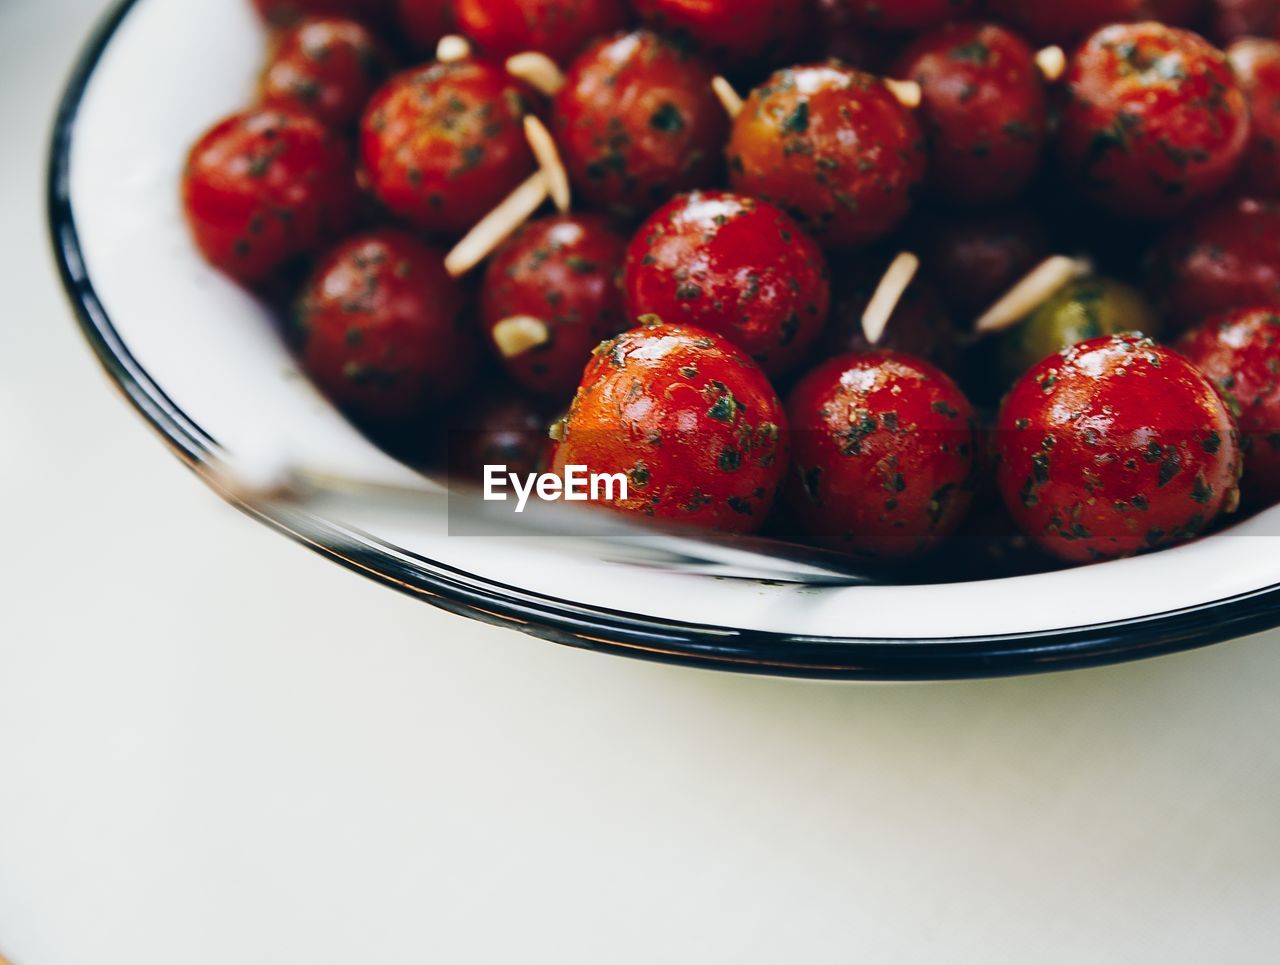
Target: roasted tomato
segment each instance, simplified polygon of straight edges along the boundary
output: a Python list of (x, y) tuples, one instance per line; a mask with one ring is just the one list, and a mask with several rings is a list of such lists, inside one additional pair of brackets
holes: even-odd
[(912, 232), (913, 241), (947, 305), (964, 321), (972, 320), (996, 302), (1052, 252), (1049, 233), (1040, 218), (1026, 209), (1017, 208), (929, 217), (917, 224)]
[(183, 198), (187, 219), (199, 248), (209, 262), (245, 284), (261, 282), (292, 258), (312, 253), (348, 228), (356, 210), (357, 194), (349, 153), (341, 139), (307, 114), (264, 108), (235, 115), (212, 127), (191, 150), (183, 176)]
[(329, 16), (355, 19), (376, 24), (383, 24), (389, 20), (391, 0), (253, 0), (255, 6), (264, 20), (274, 27), (289, 27), (308, 16)]
[(1151, 294), (1184, 326), (1224, 310), (1254, 305), (1280, 305), (1280, 203), (1244, 198), (1219, 203), (1187, 224), (1170, 232), (1158, 247), (1149, 271)]
[(789, 507), (808, 536), (819, 544), (869, 560), (894, 561), (916, 558), (937, 548), (958, 528), (969, 506), (975, 458), (974, 411), (958, 387), (945, 374), (922, 360), (889, 351), (842, 355), (819, 366), (797, 385), (786, 404), (793, 440), (793, 466), (787, 489)]
[(868, 27), (888, 31), (918, 32), (936, 27), (951, 19), (962, 16), (973, 6), (973, 0), (844, 0), (844, 6), (854, 20)]
[(534, 170), (535, 162), (523, 132), (523, 117), (530, 107), (524, 89), (499, 66), (485, 61), (473, 60), (429, 66), (397, 75), (374, 96), (363, 118), (361, 142), (363, 171), (375, 195), (392, 212), (431, 232), (462, 234), (488, 213)]
[(632, 0), (633, 7), (642, 20), (662, 33), (690, 40), (717, 62), (736, 65), (770, 59), (772, 53), (788, 51), (797, 41), (799, 32), (808, 25), (802, 11), (797, 10), (793, 0)]
[(997, 428), (1000, 453), (998, 483), (1007, 507), (1027, 536), (1049, 552), (1067, 561), (1084, 562), (1116, 558), (1185, 541), (1198, 535), (1222, 513), (1235, 511), (1239, 500), (1240, 445), (1232, 414), (1209, 382), (1179, 354), (1138, 336), (1113, 336), (1088, 341), (1042, 361), (1011, 390), (1001, 410)]
[(1214, 383), (1236, 412), (1245, 447), (1245, 471), (1242, 488), (1245, 499), (1253, 507), (1260, 508), (1280, 502), (1280, 309), (1261, 307), (1235, 310), (1216, 317), (1184, 335), (1176, 346), (1196, 367)]
[(918, 113), (929, 141), (928, 187), (938, 196), (950, 202), (978, 205), (1004, 201), (1021, 193), (1037, 173), (1048, 131), (1045, 84), (1035, 61), (1035, 53), (1020, 37), (997, 25), (968, 23), (950, 25), (919, 38), (901, 55), (891, 72), (894, 77), (914, 80), (922, 86), (923, 100)]
[(454, 10), (459, 29), (479, 45), (484, 53), (497, 58), (505, 58), (520, 52), (538, 51), (561, 63), (567, 63), (593, 39), (625, 28), (628, 18), (623, 0), (454, 0)]
[(1105, 24), (1149, 20), (1182, 26), (1190, 23), (1201, 0), (1029, 0), (986, 0), (988, 14), (1009, 24), (1033, 43), (1070, 45)]
[(638, 231), (627, 252), (625, 275), (626, 305), (630, 316), (656, 315), (674, 323), (688, 323), (723, 336), (751, 355), (769, 376), (780, 376), (795, 367), (803, 358), (826, 321), (830, 294), (826, 260), (820, 248), (784, 213), (769, 203), (726, 192), (696, 192), (677, 198), (654, 214)]
[(653, 33), (640, 31), (599, 41), (577, 58), (555, 103), (552, 125), (567, 168), (577, 189), (592, 203), (627, 217), (646, 214), (678, 192), (706, 185), (715, 179), (729, 122), (712, 89), (713, 72), (703, 61)]
[(464, 324), (465, 299), (460, 286), (445, 272), (442, 255), (401, 231), (383, 230), (350, 238), (321, 261), (295, 305), (294, 331), (303, 365), (324, 392), (355, 415), (379, 422), (396, 422), (420, 416), (431, 406), (456, 396), (470, 381), (476, 356), (473, 337)]
[(554, 466), (562, 476), (567, 465), (585, 466), (592, 473), (627, 474), (628, 499), (615, 498), (610, 505), (619, 510), (673, 522), (736, 532), (754, 532), (765, 522), (786, 471), (788, 456), (786, 420), (782, 405), (766, 378), (748, 357), (719, 336), (691, 327), (655, 323), (602, 344), (596, 351), (566, 419), (560, 424)]
[(495, 255), (488, 266), (482, 297), (482, 320), (491, 343), (510, 377), (527, 389), (564, 401), (572, 396), (597, 344), (629, 327), (623, 309), (621, 277), (627, 237), (600, 215), (551, 216), (525, 225)]
[(529, 474), (541, 471), (549, 466), (550, 441), (547, 434), (550, 415), (540, 401), (518, 393), (505, 386), (485, 385), (467, 395), (474, 400), (450, 418), (448, 449), (448, 466), (450, 473), (475, 481), (484, 479), (486, 466), (505, 466), (508, 473)]
[(396, 20), (401, 33), (412, 48), (423, 54), (434, 54), (440, 39), (454, 30), (453, 0), (394, 0)]
[(1227, 55), (1248, 97), (1251, 109), (1252, 126), (1249, 146), (1241, 172), (1241, 184), (1245, 191), (1266, 197), (1280, 199), (1280, 41), (1253, 38), (1236, 42), (1227, 50)]
[(1206, 6), (1204, 32), (1209, 39), (1224, 47), (1236, 40), (1247, 37), (1268, 38), (1280, 38), (1280, 0), (1208, 0)]
[(1068, 90), (1059, 137), (1060, 153), (1066, 167), (1090, 198), (1117, 214), (1151, 220), (1170, 219), (1223, 188), (1235, 174), (1249, 140), (1249, 108), (1225, 55), (1193, 33), (1154, 23), (1109, 25), (1092, 35), (1073, 56), (1066, 75)]
[(366, 103), (389, 72), (391, 61), (389, 53), (367, 27), (357, 21), (335, 18), (318, 18), (305, 21), (283, 32), (278, 39), (261, 82), (262, 101), (269, 105), (310, 114), (332, 127), (345, 129), (357, 122)]

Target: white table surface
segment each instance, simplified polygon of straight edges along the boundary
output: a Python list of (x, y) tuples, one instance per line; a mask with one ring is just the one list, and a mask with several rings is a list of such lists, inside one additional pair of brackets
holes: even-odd
[(54, 278), (42, 221), (42, 158), (55, 91), (102, 0), (0, 0), (0, 538), (7, 544), (0, 565), (0, 953), (19, 965), (322, 965), (424, 963), (1275, 962), (1280, 954), (1280, 634), (1137, 665), (1023, 680), (920, 686), (861, 687), (772, 681), (665, 668), (572, 651), (451, 617), (357, 578), (226, 509), (177, 463), (111, 390), (78, 335)]

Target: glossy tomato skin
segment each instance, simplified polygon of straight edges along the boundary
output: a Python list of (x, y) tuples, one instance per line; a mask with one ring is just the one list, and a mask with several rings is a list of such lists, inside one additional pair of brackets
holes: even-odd
[(1035, 53), (1017, 34), (995, 24), (965, 23), (948, 25), (917, 39), (899, 58), (890, 75), (920, 83), (924, 98), (919, 112), (929, 143), (928, 184), (932, 192), (948, 202), (984, 206), (1011, 199), (1023, 192), (1038, 170), (1048, 132), (1047, 100), (1044, 82), (1035, 62)]
[(500, 59), (528, 51), (542, 52), (562, 65), (566, 64), (592, 40), (625, 28), (628, 18), (623, 0), (454, 0), (454, 11), (458, 29), (476, 43), (484, 54)]
[(333, 250), (318, 266), (295, 303), (294, 332), (303, 366), (327, 396), (357, 416), (377, 422), (396, 423), (425, 415), (431, 407), (458, 395), (472, 377), (477, 355), (472, 334), (464, 323), (465, 297), (458, 283), (445, 272), (442, 254), (398, 230), (385, 229), (352, 237)]
[(572, 398), (593, 350), (603, 341), (629, 327), (623, 307), (621, 276), (627, 237), (606, 217), (586, 214), (548, 217), (528, 223), (497, 251), (488, 267), (482, 293), (481, 320), (489, 337), (500, 322), (515, 316), (528, 316), (542, 321), (550, 331), (546, 343), (507, 359), (493, 346), (507, 373), (520, 385), (544, 396), (564, 401)]
[(1118, 558), (1183, 542), (1200, 534), (1223, 512), (1234, 512), (1239, 500), (1240, 444), (1233, 416), (1207, 379), (1179, 354), (1137, 336), (1111, 336), (1088, 341), (1045, 359), (1018, 382), (1006, 398), (996, 424), (1000, 458), (996, 477), (1004, 502), (1024, 533), (1048, 552), (1066, 561), (1083, 562)]
[(1192, 32), (1149, 23), (1108, 25), (1089, 37), (1072, 57), (1065, 79), (1067, 90), (1059, 138), (1060, 156), (1066, 169), (1089, 198), (1113, 213), (1146, 220), (1169, 220), (1216, 193), (1234, 177), (1249, 140), (1249, 106), (1224, 55)]
[(182, 184), (185, 213), (197, 245), (208, 261), (242, 283), (259, 284), (290, 260), (313, 252), (350, 226), (357, 206), (357, 193), (349, 153), (342, 140), (309, 115), (261, 107), (229, 117), (213, 127), (193, 146), (186, 163)]
[(751, 93), (733, 127), (727, 152), (733, 190), (767, 200), (791, 214), (806, 231), (829, 248), (868, 244), (893, 230), (909, 212), (913, 191), (924, 179), (926, 160), (923, 134), (911, 111), (901, 105), (879, 78), (834, 63), (803, 66), (777, 72)]
[(774, 59), (771, 54), (785, 52), (795, 44), (798, 33), (808, 24), (793, 0), (632, 0), (632, 7), (645, 23), (661, 33), (690, 40), (717, 63), (732, 66)]
[(1149, 271), (1151, 293), (1182, 326), (1193, 324), (1213, 314), (1233, 308), (1255, 305), (1280, 305), (1280, 202), (1241, 198), (1220, 202), (1185, 225), (1173, 229), (1156, 248)]
[(1280, 502), (1280, 307), (1258, 307), (1235, 310), (1215, 317), (1183, 336), (1176, 346), (1216, 387), (1236, 412), (1245, 447), (1245, 470), (1242, 487), (1245, 500), (1252, 508), (1262, 508)]
[(563, 425), (554, 463), (557, 474), (570, 465), (586, 466), (591, 473), (625, 473), (630, 480), (628, 498), (610, 503), (614, 509), (675, 523), (742, 533), (756, 532), (766, 520), (788, 464), (787, 423), (782, 403), (763, 374), (745, 354), (714, 334), (686, 326), (658, 324), (626, 333), (598, 347)]
[(389, 72), (391, 63), (390, 53), (369, 29), (357, 21), (335, 18), (314, 18), (303, 22), (285, 31), (279, 36), (261, 81), (261, 98), (264, 104), (311, 114), (327, 125), (340, 130), (348, 128), (358, 120), (366, 103)]
[(850, 17), (868, 28), (887, 31), (919, 32), (939, 26), (949, 20), (964, 16), (974, 5), (973, 0), (843, 0)]
[(926, 555), (947, 540), (962, 522), (971, 500), (976, 448), (973, 408), (953, 381), (934, 366), (911, 356), (881, 351), (839, 356), (822, 364), (798, 383), (786, 403), (793, 438), (793, 467), (787, 485), (787, 504), (809, 537), (819, 544), (870, 561), (902, 561)]
[(712, 183), (720, 169), (720, 156), (729, 123), (712, 89), (713, 72), (703, 60), (649, 31), (639, 31), (600, 40), (586, 50), (569, 69), (566, 85), (555, 100), (551, 126), (576, 189), (592, 204), (627, 218), (647, 214), (676, 193)]
[(452, 0), (393, 0), (396, 23), (401, 33), (413, 49), (422, 54), (434, 54), (440, 39), (455, 29)]
[(274, 27), (289, 27), (308, 17), (318, 16), (354, 19), (373, 24), (380, 25), (388, 21), (391, 9), (390, 0), (252, 0), (262, 19)]
[(656, 212), (637, 232), (627, 252), (624, 283), (628, 315), (634, 318), (652, 314), (674, 323), (693, 325), (723, 336), (751, 356), (772, 377), (792, 370), (804, 357), (821, 330), (828, 314), (830, 289), (826, 259), (818, 245), (802, 231), (788, 215), (768, 203), (728, 192), (698, 192), (680, 196)]
[(496, 64), (480, 59), (444, 64), (436, 64), (397, 75), (374, 96), (364, 115), (361, 136), (362, 172), (374, 194), (389, 211), (430, 232), (457, 236), (472, 228), (534, 170), (535, 162), (523, 132), (523, 117), (531, 105), (526, 90)]
[(1155, 21), (1178, 26), (1189, 26), (1201, 0), (1037, 0), (987, 0), (986, 7), (989, 15), (1011, 26), (1035, 45), (1071, 45), (1105, 24), (1141, 21)]
[(1247, 193), (1280, 200), (1280, 41), (1251, 38), (1238, 41), (1227, 50), (1227, 55), (1250, 102), (1252, 123), (1249, 146), (1241, 171), (1240, 186)]
[(1280, 0), (1209, 0), (1206, 4), (1204, 32), (1207, 37), (1219, 45), (1225, 47), (1235, 41), (1247, 37), (1280, 39)]

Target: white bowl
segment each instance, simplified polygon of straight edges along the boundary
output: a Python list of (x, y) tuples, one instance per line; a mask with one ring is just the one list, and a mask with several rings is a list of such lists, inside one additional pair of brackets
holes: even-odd
[[(806, 676), (887, 679), (1009, 674), (1130, 659), (1210, 643), (1280, 624), (1280, 553), (1274, 540), (1279, 509), (1192, 544), (1140, 558), (1012, 579), (925, 586), (819, 586), (697, 575), (608, 557), (571, 540), (450, 536), (443, 502), (437, 500), (410, 514), (347, 503), (320, 510), (254, 509), (263, 521), (362, 573), (446, 609), (574, 646), (724, 669)], [(247, 0), (196, 5), (182, 0), (124, 0), (99, 28), (80, 60), (57, 117), (50, 172), (50, 220), (62, 276), (84, 330), (112, 377), (176, 452), (193, 465), (226, 455), (239, 461), (279, 457), (344, 475), (400, 485), (421, 482), (357, 433), (302, 377), (264, 306), (200, 261), (181, 217), (178, 182), (186, 149), (213, 121), (249, 102), (265, 41)]]

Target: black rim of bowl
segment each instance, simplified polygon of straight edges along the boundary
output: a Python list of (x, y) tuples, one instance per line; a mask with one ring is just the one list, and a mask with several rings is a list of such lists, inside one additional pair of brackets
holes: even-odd
[[(356, 572), (453, 613), (577, 648), (702, 668), (809, 678), (879, 680), (952, 679), (1022, 674), (1123, 662), (1205, 646), (1280, 625), (1280, 585), (1190, 608), (1105, 624), (1023, 634), (925, 639), (879, 639), (804, 636), (679, 622), (582, 605), (500, 584), (393, 548), (370, 537), (324, 523), (303, 535), (284, 512), (276, 514), (239, 506), (262, 522)], [(79, 106), (100, 58), (137, 0), (122, 0), (105, 16), (78, 59), (56, 113), (48, 169), (48, 217), (56, 262), (79, 323), (103, 366), (132, 404), (189, 466), (197, 467), (217, 451), (217, 443), (173, 403), (131, 355), (98, 298), (84, 264), (70, 200), (70, 153)]]

